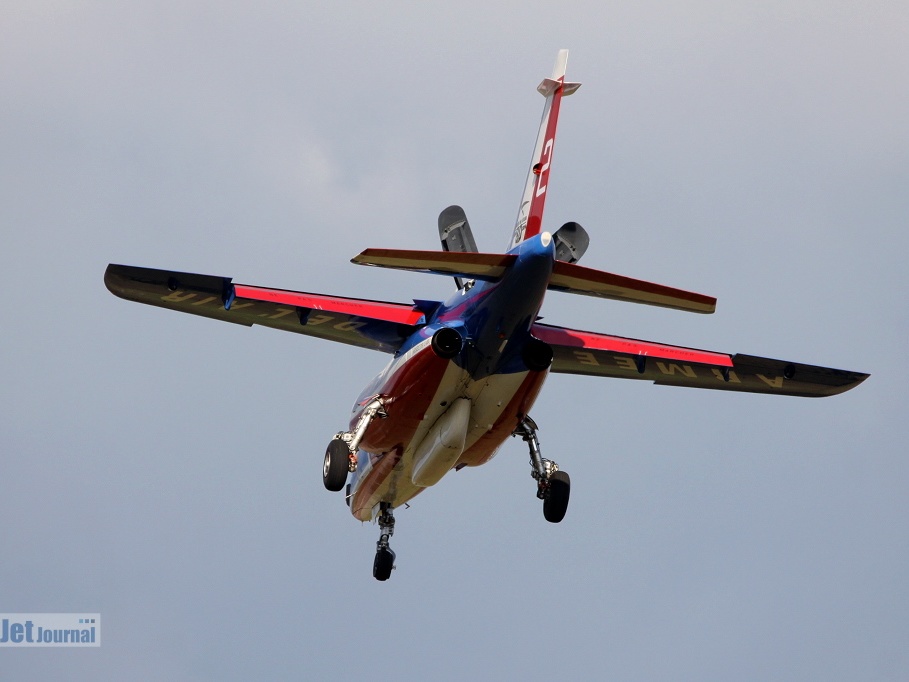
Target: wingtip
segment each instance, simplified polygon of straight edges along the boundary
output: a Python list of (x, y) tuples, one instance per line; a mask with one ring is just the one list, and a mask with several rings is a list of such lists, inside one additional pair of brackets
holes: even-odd
[(119, 275), (120, 270), (125, 266), (110, 263), (105, 270), (104, 277), (104, 283), (107, 289), (114, 295), (123, 298), (123, 289), (121, 285), (121, 278)]
[(831, 386), (828, 391), (817, 397), (828, 397), (842, 394), (857, 387), (870, 377), (870, 374), (858, 372), (844, 371), (842, 373), (849, 376), (849, 380), (844, 381), (840, 384)]
[(854, 373), (854, 380), (850, 383), (847, 384), (842, 387), (842, 390), (838, 391), (836, 394), (842, 393), (857, 387), (870, 377), (870, 373), (859, 373)]
[(703, 308), (699, 309), (690, 309), (691, 312), (710, 315), (716, 312), (717, 299), (712, 297), (706, 297), (702, 300)]

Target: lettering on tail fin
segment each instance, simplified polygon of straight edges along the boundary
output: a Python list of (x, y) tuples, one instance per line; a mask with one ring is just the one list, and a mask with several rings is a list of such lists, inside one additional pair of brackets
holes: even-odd
[(512, 238), (510, 246), (513, 247), (520, 243), (524, 238), (524, 234), (527, 223), (527, 213), (530, 202), (525, 200), (521, 205)]

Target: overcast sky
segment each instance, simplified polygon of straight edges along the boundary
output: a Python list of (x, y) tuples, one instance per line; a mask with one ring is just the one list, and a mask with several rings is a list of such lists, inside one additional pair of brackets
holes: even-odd
[[(906, 384), (909, 194), (909, 6), (904, 2), (477, 2), (411, 3), (13, 2), (0, 4), (0, 278), (6, 312), (0, 343), (0, 519), (0, 610), (7, 612), (101, 612), (104, 644), (98, 649), (3, 650), (1, 678), (213, 680), (350, 678), (704, 680), (898, 680), (909, 670), (909, 470)], [(452, 474), (396, 515), (397, 570), (386, 584), (370, 577), (378, 527), (356, 522), (320, 481), (321, 455), (361, 389), (387, 360), (378, 353), (266, 329), (238, 327), (118, 300), (102, 286), (104, 267), (114, 262), (234, 277), (237, 282), (395, 301), (449, 296), (451, 278), (359, 268), (347, 262), (364, 247), (437, 248), (436, 215), (451, 202), (465, 207), (481, 250), (502, 251), (512, 230), (543, 102), (535, 90), (561, 48), (571, 48), (567, 77), (584, 86), (563, 104), (544, 227), (578, 220), (592, 236), (584, 265), (718, 296), (717, 314), (705, 316), (550, 293), (542, 313), (552, 323), (728, 352), (742, 352), (872, 373), (870, 380), (848, 394), (819, 400), (712, 392), (585, 377), (551, 376), (534, 410), (544, 452), (572, 474), (572, 504), (563, 524), (544, 522), (522, 442), (511, 440), (489, 465)]]

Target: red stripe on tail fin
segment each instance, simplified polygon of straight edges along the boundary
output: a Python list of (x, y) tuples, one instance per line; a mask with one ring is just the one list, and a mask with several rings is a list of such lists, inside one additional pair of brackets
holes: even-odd
[(536, 89), (546, 97), (546, 101), (517, 219), (509, 248), (512, 248), (524, 240), (540, 233), (549, 178), (561, 98), (572, 94), (580, 87), (580, 83), (565, 83), (564, 78), (567, 65), (568, 50), (559, 50), (551, 78), (544, 79)]

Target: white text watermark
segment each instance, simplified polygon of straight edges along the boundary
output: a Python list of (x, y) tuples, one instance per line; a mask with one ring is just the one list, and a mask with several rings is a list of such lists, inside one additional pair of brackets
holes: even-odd
[(0, 613), (0, 647), (100, 647), (100, 613)]

